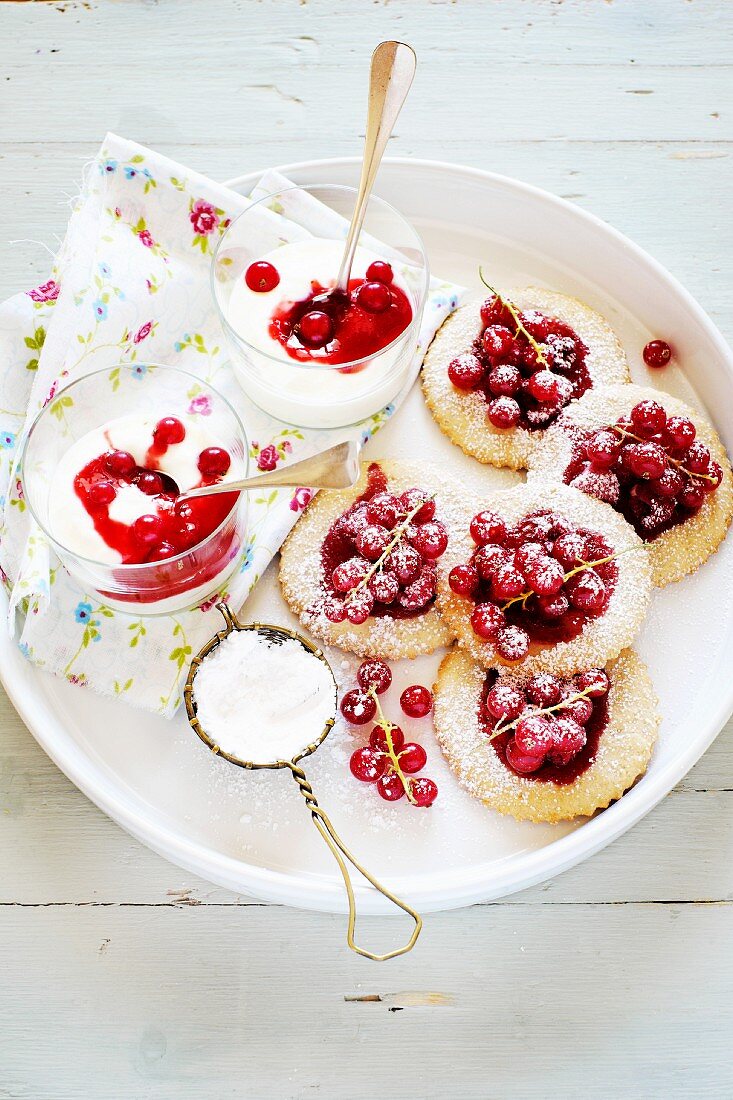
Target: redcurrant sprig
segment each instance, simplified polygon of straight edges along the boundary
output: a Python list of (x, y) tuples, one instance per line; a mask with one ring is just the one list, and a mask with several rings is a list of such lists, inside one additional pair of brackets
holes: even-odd
[(519, 312), (511, 301), (506, 298), (485, 279), (482, 268), (479, 266), (479, 275), (482, 282), (495, 296), (501, 304), (510, 314), (516, 326), (515, 337), (521, 333), (529, 342), (536, 354), (539, 361), (544, 368), (551, 371), (551, 365), (541, 346), (527, 329), (522, 320)]
[[(563, 580), (563, 585), (575, 575), (594, 568), (600, 565), (607, 564), (625, 554), (637, 549), (637, 547), (630, 547), (623, 550), (593, 561), (587, 562), (582, 562), (577, 566), (564, 573)], [(503, 612), (518, 601), (525, 604), (530, 597), (536, 594), (532, 588), (510, 599), (500, 605)]]
[[(406, 743), (402, 729), (386, 717), (378, 696), (388, 689), (392, 679), (389, 667), (382, 661), (374, 659), (363, 662), (357, 673), (359, 688), (349, 692), (341, 699), (341, 712), (348, 721), (358, 725), (374, 720), (375, 724), (370, 736), (369, 743), (354, 751), (350, 759), (350, 770), (359, 781), (375, 783), (380, 796), (388, 801), (394, 801), (405, 795), (411, 804), (417, 806), (430, 806), (437, 796), (438, 788), (433, 781), (423, 776), (411, 778), (412, 774), (421, 770), (427, 760), (425, 749), (417, 743)], [(421, 685), (413, 685), (402, 693), (401, 708), (410, 716), (423, 716), (432, 709), (432, 694)]]
[(435, 499), (435, 494), (429, 494), (422, 499), (414, 507), (410, 509), (395, 527), (389, 542), (380, 556), (369, 568), (361, 579), (346, 595), (344, 602), (348, 604), (360, 590), (366, 586), (375, 574), (380, 572), (392, 552), (401, 541), (407, 529), (414, 518), (427, 504)]

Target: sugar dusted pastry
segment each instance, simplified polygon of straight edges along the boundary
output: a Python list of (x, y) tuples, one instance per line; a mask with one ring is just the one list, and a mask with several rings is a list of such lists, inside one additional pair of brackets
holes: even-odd
[(655, 585), (663, 586), (695, 570), (720, 546), (733, 516), (733, 481), (729, 460), (718, 434), (706, 418), (684, 403), (660, 391), (633, 385), (621, 385), (589, 391), (581, 400), (568, 407), (531, 456), (530, 482), (552, 477), (606, 502), (625, 516), (648, 546)]
[(453, 640), (454, 635), (436, 610), (436, 565), (450, 543), (465, 496), (459, 486), (442, 478), (432, 466), (417, 467), (391, 460), (364, 464), (358, 485), (346, 491), (322, 491), (308, 507), (282, 548), (280, 579), (284, 599), (306, 627), (319, 638), (360, 655), (394, 659), (429, 653)]
[(620, 797), (647, 769), (660, 724), (656, 698), (645, 664), (630, 648), (604, 669), (589, 667), (571, 679), (544, 674), (530, 676), (524, 671), (499, 673), (487, 670), (459, 648), (452, 649), (441, 663), (435, 687), (434, 719), (438, 743), (464, 789), (494, 809), (526, 821), (554, 822), (592, 814)]
[(578, 300), (552, 291), (532, 287), (513, 293), (511, 299), (492, 296), (483, 303), (473, 300), (452, 314), (438, 332), (423, 362), (422, 381), (425, 399), (438, 425), (452, 441), (481, 462), (518, 469), (526, 469), (531, 452), (542, 434), (568, 404), (596, 385), (626, 382), (629, 378), (628, 364), (617, 337), (604, 318)]
[(646, 613), (651, 591), (651, 571), (645, 546), (624, 518), (598, 501), (560, 483), (542, 483), (534, 486), (522, 485), (490, 495), (478, 509), (464, 506), (462, 522), (438, 568), (438, 605), (447, 625), (456, 635), (460, 645), (485, 667), (520, 666), (528, 673), (549, 672), (566, 676), (588, 667), (603, 666), (630, 644)]

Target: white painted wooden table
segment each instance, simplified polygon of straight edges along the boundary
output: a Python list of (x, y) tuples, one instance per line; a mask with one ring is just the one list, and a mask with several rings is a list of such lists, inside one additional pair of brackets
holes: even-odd
[[(729, 726), (689, 776), (650, 816), (611, 848), (558, 880), (499, 903), (432, 917), (414, 954), (381, 967), (351, 956), (342, 945), (342, 918), (253, 904), (185, 874), (138, 845), (96, 810), (47, 760), (2, 695), (0, 719), (0, 1098), (324, 1097), (729, 1097), (733, 1092), (730, 983), (733, 970), (733, 726)], [(82, 166), (110, 128), (221, 178), (284, 161), (359, 152), (368, 53), (381, 37), (405, 37), (418, 48), (420, 73), (392, 146), (395, 153), (454, 160), (524, 178), (594, 210), (652, 252), (696, 294), (729, 337), (733, 334), (731, 42), (733, 7), (727, 0), (460, 0), (262, 0), (43, 0), (0, 5), (0, 296), (44, 280), (49, 260), (42, 246), (60, 241)], [(438, 991), (450, 1003), (420, 1004), (422, 991)]]

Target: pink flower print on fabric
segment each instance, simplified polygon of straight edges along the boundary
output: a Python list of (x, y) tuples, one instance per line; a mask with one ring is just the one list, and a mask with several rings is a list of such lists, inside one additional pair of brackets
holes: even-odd
[(213, 205), (202, 199), (198, 199), (193, 204), (189, 216), (194, 229), (196, 233), (205, 236), (210, 234), (216, 229), (220, 222), (220, 218)]
[(40, 286), (25, 292), (35, 302), (40, 303), (54, 301), (58, 298), (60, 287), (54, 280), (50, 280)]
[(313, 498), (314, 492), (311, 488), (299, 487), (296, 490), (290, 502), (290, 509), (295, 512), (302, 511)]

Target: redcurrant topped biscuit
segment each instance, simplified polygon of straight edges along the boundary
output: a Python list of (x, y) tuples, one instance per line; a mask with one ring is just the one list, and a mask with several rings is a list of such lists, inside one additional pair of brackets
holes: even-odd
[(651, 573), (645, 546), (623, 517), (601, 503), (563, 484), (543, 483), (535, 486), (523, 485), (491, 495), (475, 512), (465, 511), (461, 528), (438, 565), (438, 601), (443, 618), (466, 650), (486, 667), (521, 666), (525, 671), (571, 675), (587, 667), (602, 666), (630, 644), (646, 613), (651, 592)]
[(686, 404), (662, 392), (633, 385), (595, 389), (565, 411), (531, 456), (530, 482), (555, 478), (607, 503), (624, 516), (648, 546), (655, 585), (662, 586), (696, 570), (724, 539), (733, 514), (733, 479), (726, 451), (710, 422)]
[(304, 513), (282, 548), (280, 579), (284, 600), (316, 637), (361, 655), (396, 659), (424, 654), (450, 642), (455, 637), (436, 611), (436, 565), (447, 549), (466, 497), (459, 487), (442, 479), (429, 467), (415, 467), (395, 460), (364, 464), (358, 485), (346, 491), (321, 491)]
[(605, 668), (586, 668), (573, 677), (486, 670), (461, 649), (453, 649), (442, 661), (435, 686), (434, 719), (437, 738), (447, 761), (469, 793), (485, 801), (492, 808), (522, 820), (555, 822), (593, 813), (621, 796), (647, 768), (660, 723), (654, 691), (645, 665), (632, 650), (626, 650)]
[(453, 442), (482, 462), (519, 469), (526, 468), (532, 450), (543, 433), (567, 405), (597, 385), (626, 382), (629, 378), (627, 360), (616, 336), (604, 318), (578, 300), (547, 290), (527, 287), (508, 298), (494, 293), (485, 302), (471, 301), (452, 314), (438, 332), (423, 362), (422, 381), (426, 401), (437, 423)]

